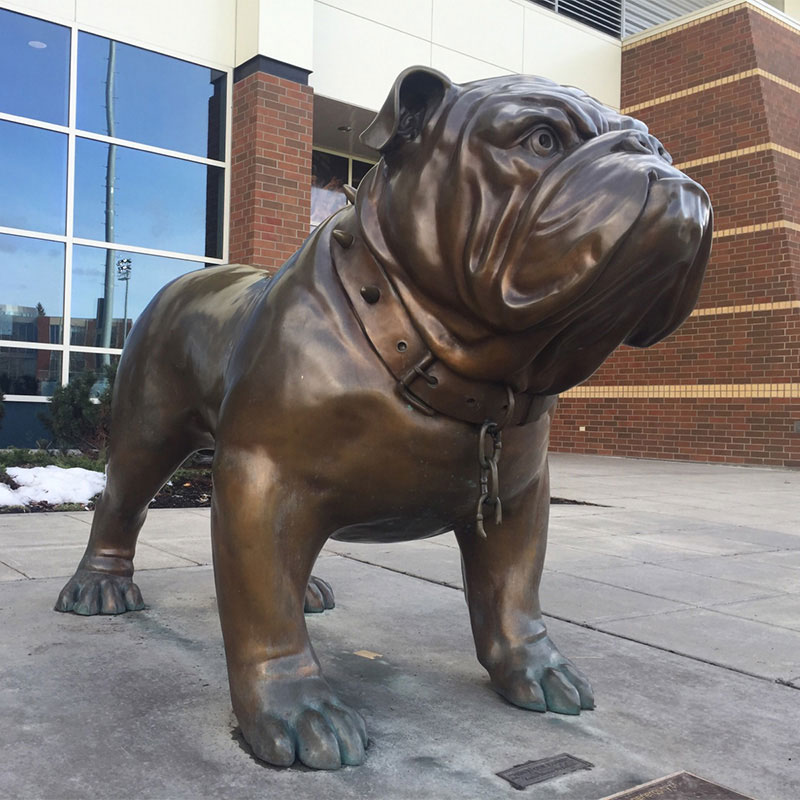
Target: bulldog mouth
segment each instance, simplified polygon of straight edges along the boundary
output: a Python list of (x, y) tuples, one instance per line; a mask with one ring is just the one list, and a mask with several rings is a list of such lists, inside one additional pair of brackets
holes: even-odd
[(552, 336), (546, 347), (534, 357), (528, 368), (529, 388), (540, 393), (557, 394), (586, 380), (618, 345), (622, 343), (637, 347), (647, 347), (660, 341), (674, 331), (689, 315), (697, 300), (711, 244), (712, 226), (710, 201), (701, 186), (671, 167), (647, 175), (649, 186), (640, 211), (616, 244), (596, 266), (596, 274), (581, 296), (550, 321)]
[[(645, 255), (647, 263), (641, 273), (643, 285), (651, 294), (642, 298), (644, 302), (644, 312), (629, 334), (623, 339), (623, 343), (635, 347), (649, 347), (671, 334), (689, 315), (697, 302), (711, 245), (712, 233), (710, 202), (704, 190), (696, 183), (682, 176), (661, 178), (652, 183), (641, 223), (640, 248), (651, 251)], [(648, 226), (648, 209), (652, 205), (661, 210), (660, 225)]]

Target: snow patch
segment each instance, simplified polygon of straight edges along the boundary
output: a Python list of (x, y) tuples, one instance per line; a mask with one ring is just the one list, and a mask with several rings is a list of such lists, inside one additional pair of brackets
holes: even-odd
[(20, 486), (13, 490), (4, 484), (0, 484), (0, 506), (24, 506), (36, 502), (46, 502), (54, 505), (70, 503), (86, 504), (90, 499), (104, 489), (106, 479), (104, 473), (78, 468), (64, 468), (52, 465), (44, 467), (23, 468), (15, 467), (6, 469), (6, 473)]

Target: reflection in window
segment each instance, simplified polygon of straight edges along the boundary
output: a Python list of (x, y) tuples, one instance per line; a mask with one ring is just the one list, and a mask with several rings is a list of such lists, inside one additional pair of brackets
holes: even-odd
[(312, 157), (311, 226), (317, 226), (336, 211), (346, 205), (346, 198), (343, 192), (343, 187), (348, 181), (349, 164), (346, 157), (331, 154), (313, 150)]
[(347, 203), (342, 186), (347, 183), (357, 189), (364, 176), (375, 165), (371, 163), (314, 149), (312, 153), (311, 227), (314, 228)]
[(217, 257), (221, 256), (221, 238), (218, 234), (217, 223), (222, 196), (223, 169), (156, 154), (79, 138), (76, 145), (75, 218), (74, 229), (76, 237), (109, 242), (119, 241), (144, 247)]
[[(167, 283), (182, 274), (200, 267), (198, 263), (135, 253), (76, 245), (73, 249), (73, 267), (70, 341), (74, 345), (101, 347), (122, 348), (133, 323), (158, 290)], [(106, 268), (110, 261), (111, 267), (108, 284)], [(106, 305), (110, 306), (111, 312), (107, 317), (105, 311)]]
[(352, 168), (351, 185), (357, 189), (361, 181), (375, 164), (354, 159), (352, 161)]
[(0, 225), (49, 233), (64, 234), (66, 214), (66, 185), (67, 135), (6, 121), (0, 121)]
[(105, 367), (118, 365), (121, 356), (98, 353), (77, 352), (71, 351), (69, 357), (69, 376), (70, 380), (77, 376), (88, 372), (95, 376), (96, 380), (90, 390), (90, 397), (99, 397), (107, 387), (107, 378), (105, 372)]
[(67, 125), (69, 75), (69, 56), (70, 32), (68, 28), (20, 14), (0, 9), (0, 110), (7, 113), (63, 125)]
[(60, 383), (61, 375), (61, 360), (62, 356), (61, 351), (3, 347), (0, 350), (0, 393), (36, 396), (49, 396)]
[(219, 160), (224, 160), (224, 127), (226, 73), (86, 33), (80, 33), (78, 52), (78, 128), (98, 133)]
[(64, 244), (23, 237), (0, 234), (0, 339), (54, 344), (61, 343), (63, 302)]
[[(168, 281), (202, 266), (201, 262), (135, 253), (116, 248), (130, 246), (211, 260), (222, 259), (224, 232), (224, 167), (198, 163), (204, 159), (225, 162), (228, 73), (77, 31), (71, 28), (0, 8), (0, 114), (23, 118), (20, 123), (0, 118), (0, 227), (11, 232), (0, 234), (0, 390), (5, 395), (48, 396), (62, 380), (62, 361), (69, 354), (69, 373), (94, 372), (118, 359), (107, 350), (123, 348), (134, 322), (155, 293)], [(179, 157), (168, 157), (137, 148), (148, 146), (176, 151)], [(74, 162), (74, 194), (68, 197), (67, 174)], [(95, 134), (123, 142), (107, 143), (85, 138)], [(83, 239), (97, 242), (96, 248), (73, 243)], [(70, 316), (65, 316), (65, 290), (69, 293)], [(49, 129), (60, 125), (70, 133)], [(70, 352), (72, 346), (88, 352)]]

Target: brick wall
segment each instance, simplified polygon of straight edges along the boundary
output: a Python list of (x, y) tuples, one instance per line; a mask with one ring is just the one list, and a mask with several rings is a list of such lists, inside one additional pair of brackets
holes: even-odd
[(683, 327), (664, 342), (644, 351), (621, 347), (586, 384), (562, 396), (553, 429), (552, 449), (560, 451), (800, 467), (800, 433), (794, 430), (800, 418), (800, 127), (796, 120), (800, 100), (800, 32), (745, 3), (623, 47), (622, 92), (623, 109), (646, 122), (671, 153), (677, 165), (707, 188), (715, 208), (715, 238), (711, 261), (696, 311)]
[(295, 252), (308, 234), (310, 217), (313, 93), (309, 86), (262, 72), (255, 72), (233, 84), (230, 236), (230, 262), (260, 266), (273, 273)]

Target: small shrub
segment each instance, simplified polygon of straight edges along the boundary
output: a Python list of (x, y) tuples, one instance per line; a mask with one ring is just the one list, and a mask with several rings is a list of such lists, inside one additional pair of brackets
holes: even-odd
[[(85, 451), (99, 451), (102, 455), (107, 447), (110, 425), (113, 385), (116, 374), (116, 366), (109, 366), (97, 373), (83, 373), (74, 377), (68, 385), (57, 387), (51, 399), (48, 412), (40, 415), (40, 419), (50, 432), (57, 447), (64, 448), (75, 448)], [(91, 397), (98, 383), (103, 383), (103, 388), (98, 397)]]
[(70, 454), (58, 451), (36, 450), (30, 450), (23, 448), (10, 448), (0, 451), (0, 470), (10, 467), (23, 467), (27, 468), (53, 465), (65, 468), (79, 467), (100, 472), (104, 472), (104, 463), (102, 458), (85, 455)]

